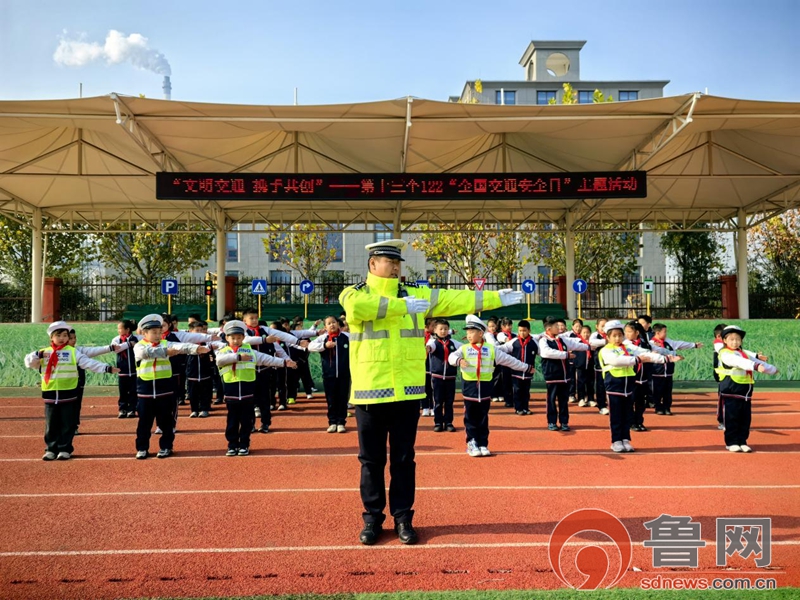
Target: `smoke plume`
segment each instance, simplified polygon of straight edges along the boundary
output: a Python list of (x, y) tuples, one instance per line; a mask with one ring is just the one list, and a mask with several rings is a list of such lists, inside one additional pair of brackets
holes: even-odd
[(57, 64), (73, 67), (83, 66), (91, 62), (103, 59), (109, 64), (129, 63), (135, 67), (167, 76), (171, 75), (171, 68), (165, 56), (156, 49), (148, 46), (148, 39), (139, 33), (133, 33), (127, 36), (123, 33), (115, 30), (110, 30), (103, 45), (97, 42), (87, 42), (84, 35), (69, 40), (65, 31), (53, 56)]

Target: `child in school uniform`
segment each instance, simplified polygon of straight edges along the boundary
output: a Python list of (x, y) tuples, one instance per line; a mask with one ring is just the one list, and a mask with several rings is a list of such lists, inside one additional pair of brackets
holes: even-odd
[(137, 410), (139, 417), (136, 434), (136, 459), (142, 460), (148, 458), (152, 424), (155, 420), (157, 427), (156, 433), (161, 433), (157, 458), (166, 458), (172, 454), (175, 435), (176, 403), (175, 389), (173, 383), (172, 363), (169, 358), (178, 354), (206, 354), (210, 349), (206, 346), (171, 341), (161, 334), (165, 327), (163, 316), (156, 314), (151, 314), (142, 318), (139, 327), (142, 333), (142, 338), (134, 347), (137, 369), (137, 391), (138, 401)]
[(513, 380), (515, 414), (520, 416), (532, 414), (530, 410), (530, 389), (535, 366), (535, 360), (537, 353), (537, 342), (531, 335), (530, 323), (526, 320), (519, 320), (518, 325), (518, 333), (517, 337), (499, 346), (498, 349), (507, 352), (514, 358), (529, 365), (530, 369), (526, 371), (511, 371), (511, 376)]
[(632, 344), (624, 345), (625, 334), (622, 323), (616, 319), (605, 323), (604, 328), (608, 341), (599, 351), (599, 360), (604, 376), (604, 382), (610, 410), (611, 448), (614, 452), (633, 452), (634, 448), (630, 442), (630, 434), (633, 416), (633, 405), (636, 386), (636, 371), (641, 369), (642, 363), (661, 363), (680, 360), (681, 356), (664, 356)]
[(583, 325), (579, 333), (579, 341), (589, 346), (590, 350), (575, 352), (576, 357), (574, 360), (575, 366), (576, 396), (579, 407), (584, 407), (588, 405), (594, 406), (597, 404), (594, 397), (595, 378), (594, 369), (594, 353), (592, 352), (590, 340), (592, 333), (591, 329), (588, 325)]
[[(298, 362), (298, 367), (296, 371), (296, 377), (298, 382), (302, 382), (307, 401), (313, 398), (313, 393), (317, 390), (313, 386), (313, 381), (310, 370), (309, 356), (307, 352), (297, 356), (303, 360)], [(291, 333), (300, 340), (308, 339), (310, 341), (325, 333), (325, 327), (320, 328), (322, 321), (318, 319), (310, 329), (304, 329), (302, 317), (297, 316), (295, 320)], [(298, 395), (300, 385), (296, 384)]]
[(111, 340), (116, 349), (116, 365), (120, 370), (118, 377), (118, 388), (119, 392), (118, 407), (118, 418), (132, 418), (136, 416), (137, 397), (136, 392), (136, 367), (133, 347), (140, 339), (134, 334), (137, 328), (135, 322), (131, 320), (121, 320), (117, 325), (118, 336)]
[[(502, 367), (496, 364), (492, 380), (492, 385), (495, 395), (491, 398), (492, 402), (500, 402), (505, 400), (500, 395), (503, 389), (502, 378)], [(484, 336), (484, 340), (497, 346), (499, 345), (496, 338), (499, 327), (499, 319), (495, 316), (491, 316), (486, 320), (487, 330)]]
[(332, 315), (325, 318), (324, 324), (326, 332), (310, 343), (308, 347), (309, 352), (320, 352), (325, 397), (327, 405), (328, 433), (346, 433), (347, 406), (351, 382), (349, 356), (349, 334), (340, 330), (342, 322)]
[(596, 322), (596, 330), (591, 336), (589, 340), (589, 345), (593, 355), (593, 360), (595, 380), (595, 402), (589, 402), (589, 407), (597, 407), (601, 415), (609, 415), (607, 397), (604, 384), (604, 376), (599, 360), (599, 351), (607, 342), (607, 337), (604, 330), (604, 327), (608, 319), (601, 317)]
[(256, 366), (267, 366), (296, 368), (296, 363), (253, 350), (250, 345), (244, 343), (248, 328), (244, 322), (237, 320), (231, 320), (223, 327), (227, 345), (217, 352), (217, 362), (222, 376), (225, 393), (225, 400), (228, 411), (225, 435), (228, 447), (225, 456), (249, 456), (250, 437), (253, 427), (255, 415), (253, 405), (253, 400), (256, 389)]
[[(584, 359), (583, 352), (578, 351), (573, 353), (576, 356), (568, 361), (568, 365), (570, 374), (569, 395), (568, 403), (578, 403), (577, 390), (576, 362)], [(572, 321), (571, 330), (568, 337), (575, 339), (580, 338), (580, 331), (583, 325), (583, 321), (577, 318)]]
[[(425, 365), (426, 376), (425, 389), (425, 398), (420, 401), (423, 417), (428, 416), (434, 416), (434, 402), (431, 371), (430, 356), (427, 354)], [(424, 341), (426, 346), (432, 337), (436, 326), (435, 319), (431, 317), (425, 317)]]
[(569, 370), (567, 362), (570, 358), (574, 358), (574, 351), (581, 350), (589, 350), (588, 346), (566, 335), (565, 320), (553, 317), (548, 317), (544, 319), (545, 332), (539, 339), (538, 353), (541, 358), (542, 370), (547, 390), (547, 412), (548, 430), (553, 431), (570, 431), (568, 398), (569, 384)]
[[(77, 336), (74, 329), (69, 329), (69, 335), (68, 344), (89, 358), (93, 358), (100, 355), (116, 351), (116, 346), (112, 345), (92, 347), (82, 346), (77, 346)], [(82, 407), (82, 401), (85, 389), (86, 375), (85, 369), (78, 365), (78, 375), (79, 379), (77, 391), (76, 410), (75, 435), (79, 435), (80, 415)]]
[(45, 404), (45, 424), (44, 441), (47, 449), (41, 459), (46, 461), (70, 459), (74, 450), (73, 443), (76, 428), (78, 389), (79, 380), (78, 368), (87, 369), (97, 373), (117, 373), (119, 369), (90, 358), (68, 343), (70, 327), (65, 321), (55, 321), (47, 329), (51, 345), (32, 352), (25, 356), (24, 363), (27, 368), (38, 369), (42, 376), (41, 388), (43, 400)]
[[(213, 344), (218, 342), (199, 342), (201, 346), (208, 345), (211, 350), (205, 354), (189, 355), (186, 364), (186, 371), (185, 376), (191, 411), (189, 418), (204, 418), (209, 417), (211, 406), (213, 379)], [(196, 318), (188, 326), (190, 333), (207, 334), (207, 322)]]
[(779, 372), (776, 367), (759, 358), (756, 352), (742, 350), (742, 343), (747, 332), (736, 326), (728, 326), (722, 332), (723, 347), (719, 352), (719, 366), (717, 370), (720, 379), (719, 391), (724, 403), (724, 437), (726, 449), (732, 452), (750, 453), (752, 449), (747, 443), (749, 437), (752, 414), (751, 400), (754, 386), (753, 371), (773, 375)]
[[(501, 375), (502, 393), (499, 397), (504, 401), (504, 407), (514, 408), (514, 396), (512, 372), (510, 368), (500, 365)], [(500, 331), (495, 335), (497, 345), (505, 344), (516, 338), (516, 334), (512, 332), (513, 323), (512, 319), (508, 317), (504, 317), (500, 319)]]
[(449, 355), (462, 346), (461, 342), (451, 339), (449, 321), (442, 318), (435, 320), (433, 334), (426, 344), (431, 373), (434, 405), (434, 432), (441, 432), (445, 430), (455, 433), (456, 429), (453, 424), (454, 416), (454, 404), (456, 388), (457, 367), (449, 364)]
[[(674, 364), (668, 363), (663, 366), (653, 364), (652, 375), (652, 381), (653, 401), (655, 405), (656, 415), (673, 415), (671, 408), (672, 404)], [(653, 348), (676, 352), (680, 350), (687, 349), (701, 348), (704, 344), (693, 342), (686, 342), (678, 340), (673, 340), (667, 337), (667, 326), (657, 322), (650, 330), (654, 333), (649, 343)]]
[(467, 454), (472, 457), (491, 456), (488, 446), (489, 428), (488, 415), (493, 391), (491, 382), (495, 363), (520, 371), (528, 371), (533, 368), (504, 352), (497, 352), (495, 346), (484, 341), (485, 324), (476, 315), (466, 315), (465, 331), (468, 342), (449, 354), (448, 361), (451, 366), (461, 366), (462, 390), (465, 410), (464, 419), (467, 443)]
[[(721, 323), (716, 325), (713, 331), (714, 336), (713, 345), (712, 373), (715, 382), (719, 385), (719, 375), (716, 371), (719, 366), (718, 355), (719, 352), (724, 346), (721, 335), (727, 324)], [(716, 413), (716, 417), (718, 424), (718, 429), (724, 430), (724, 415), (723, 402), (721, 396), (718, 391), (718, 399)]]

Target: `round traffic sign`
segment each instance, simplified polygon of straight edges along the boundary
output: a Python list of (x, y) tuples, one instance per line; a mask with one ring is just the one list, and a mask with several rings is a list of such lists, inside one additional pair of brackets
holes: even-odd
[(521, 287), (523, 292), (527, 294), (532, 294), (535, 290), (536, 286), (535, 282), (531, 279), (527, 279), (522, 282)]
[(586, 292), (587, 288), (587, 282), (582, 279), (577, 279), (573, 282), (572, 286), (575, 293), (582, 294)]
[(311, 294), (314, 290), (314, 283), (309, 280), (302, 280), (300, 283), (300, 289), (301, 293), (306, 295)]

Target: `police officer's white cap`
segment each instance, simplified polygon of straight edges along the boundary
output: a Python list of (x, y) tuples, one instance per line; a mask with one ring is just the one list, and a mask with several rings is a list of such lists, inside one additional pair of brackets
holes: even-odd
[(366, 245), (365, 249), (369, 251), (369, 257), (376, 256), (385, 256), (389, 258), (404, 261), (402, 257), (402, 252), (407, 248), (407, 242), (401, 239), (391, 239)]
[(223, 331), (226, 336), (234, 334), (240, 334), (244, 335), (246, 333), (247, 327), (245, 323), (240, 320), (231, 320), (226, 323), (223, 328)]
[(724, 328), (721, 334), (722, 339), (724, 340), (726, 336), (732, 333), (738, 333), (743, 340), (745, 338), (746, 332), (738, 326), (732, 325)]
[(48, 335), (52, 335), (55, 332), (59, 330), (65, 330), (70, 331), (68, 330), (73, 329), (64, 321), (56, 321), (51, 324), (47, 329)]
[(139, 324), (139, 328), (143, 331), (157, 328), (161, 329), (164, 321), (161, 315), (157, 314), (148, 314), (140, 320)]
[(604, 327), (604, 331), (607, 335), (612, 329), (619, 329), (624, 331), (624, 327), (622, 323), (618, 320), (609, 320)]
[(482, 331), (486, 331), (487, 327), (485, 323), (481, 319), (474, 315), (467, 315), (465, 321), (465, 329), (477, 329)]

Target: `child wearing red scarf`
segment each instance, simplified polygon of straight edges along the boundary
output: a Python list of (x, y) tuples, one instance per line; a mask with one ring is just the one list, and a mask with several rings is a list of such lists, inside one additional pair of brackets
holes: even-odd
[(718, 351), (719, 365), (716, 370), (719, 377), (719, 393), (724, 403), (724, 434), (726, 449), (732, 452), (744, 452), (749, 454), (752, 450), (747, 444), (750, 431), (751, 417), (751, 400), (754, 384), (753, 371), (773, 375), (778, 374), (778, 368), (758, 358), (758, 354), (742, 349), (742, 341), (746, 334), (744, 330), (736, 326), (727, 326), (722, 332), (723, 347)]
[(70, 459), (74, 449), (72, 444), (76, 428), (78, 405), (79, 367), (98, 373), (118, 373), (120, 369), (92, 359), (68, 344), (70, 327), (65, 321), (58, 321), (51, 324), (47, 330), (50, 340), (50, 346), (32, 352), (24, 357), (25, 367), (39, 370), (42, 375), (42, 396), (45, 403), (45, 427), (44, 440), (47, 448), (42, 458), (45, 461)]
[(346, 433), (347, 403), (349, 398), (351, 381), (349, 357), (349, 334), (341, 330), (343, 322), (331, 314), (325, 318), (324, 323), (326, 332), (315, 339), (308, 346), (308, 352), (320, 352), (324, 389), (327, 405), (328, 433)]
[[(534, 367), (538, 348), (537, 340), (531, 335), (529, 320), (520, 320), (518, 324), (518, 333), (517, 337), (498, 347), (498, 350), (506, 351), (514, 358)], [(530, 415), (530, 392), (533, 370), (524, 372), (510, 371), (513, 382), (515, 414), (520, 415)]]
[(457, 431), (453, 425), (454, 415), (454, 404), (456, 388), (457, 367), (449, 364), (449, 355), (463, 345), (459, 342), (451, 339), (449, 322), (445, 319), (435, 319), (434, 336), (427, 341), (426, 346), (430, 368), (434, 405), (433, 413), (434, 417), (434, 432), (441, 432), (446, 429), (449, 433)]
[(589, 407), (597, 407), (601, 415), (608, 415), (609, 413), (603, 374), (599, 361), (599, 352), (602, 347), (606, 345), (607, 339), (604, 329), (605, 324), (609, 320), (604, 317), (599, 317), (595, 324), (596, 330), (589, 338), (589, 342), (590, 348), (594, 356), (593, 361), (594, 368), (595, 402), (589, 402)]

